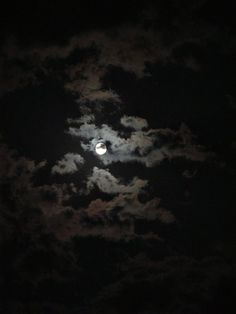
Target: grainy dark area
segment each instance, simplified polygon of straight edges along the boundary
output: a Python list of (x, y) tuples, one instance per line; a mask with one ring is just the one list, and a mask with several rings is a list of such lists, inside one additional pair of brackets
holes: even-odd
[[(34, 1), (30, 3), (8, 1), (0, 11), (0, 291), (0, 312), (4, 314), (232, 314), (236, 312), (236, 233), (235, 229), (236, 153), (236, 26), (234, 1), (185, 0), (133, 1), (86, 1)], [(95, 148), (100, 141), (108, 148), (105, 154), (97, 155)]]

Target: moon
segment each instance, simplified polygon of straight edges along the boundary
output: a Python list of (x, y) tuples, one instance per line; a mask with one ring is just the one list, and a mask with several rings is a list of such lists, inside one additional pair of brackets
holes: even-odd
[(103, 155), (107, 152), (107, 148), (105, 144), (106, 143), (100, 142), (96, 144), (95, 149), (96, 153), (99, 155)]

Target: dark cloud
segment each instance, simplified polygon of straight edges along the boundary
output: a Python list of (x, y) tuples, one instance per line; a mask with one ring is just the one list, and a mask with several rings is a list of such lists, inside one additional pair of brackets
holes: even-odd
[[(158, 262), (151, 261), (144, 255), (140, 254), (131, 260), (127, 270), (129, 275), (123, 277), (120, 281), (108, 287), (101, 292), (97, 300), (98, 309), (98, 313), (134, 313), (138, 311), (142, 313), (185, 313), (189, 312), (194, 313), (210, 313), (223, 311), (227, 309), (228, 313), (233, 313), (231, 309), (232, 304), (233, 286), (233, 281), (235, 270), (231, 265), (219, 258), (215, 257), (203, 259), (199, 261), (186, 257), (175, 257)], [(228, 291), (230, 297), (223, 293), (221, 293), (225, 287)]]

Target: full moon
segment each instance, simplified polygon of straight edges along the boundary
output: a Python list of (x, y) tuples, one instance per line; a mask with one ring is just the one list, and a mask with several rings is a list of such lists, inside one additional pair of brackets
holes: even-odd
[(102, 142), (100, 142), (96, 144), (95, 149), (95, 150), (98, 155), (102, 155), (106, 153), (107, 149), (105, 144)]

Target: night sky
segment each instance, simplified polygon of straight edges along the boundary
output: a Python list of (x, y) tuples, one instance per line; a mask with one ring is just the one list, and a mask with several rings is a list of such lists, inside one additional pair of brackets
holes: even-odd
[[(183, 0), (129, 1), (88, 1), (33, 1), (29, 4), (20, 1), (16, 4), (8, 0), (0, 15), (0, 314), (236, 314), (236, 201), (236, 25), (234, 1)], [(97, 142), (104, 142), (108, 151), (103, 155), (98, 155), (95, 150)]]

